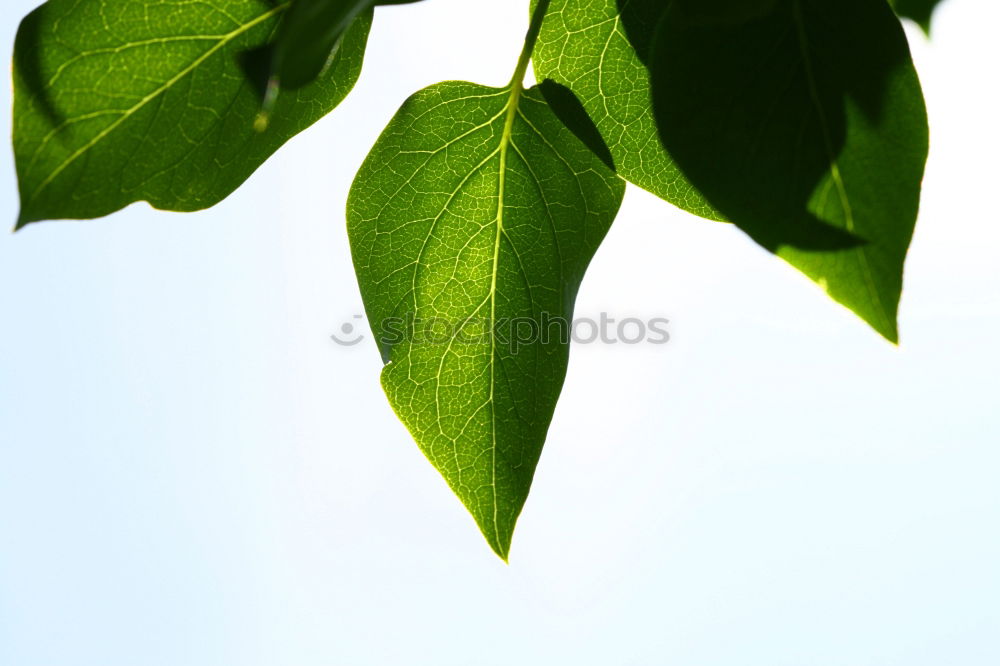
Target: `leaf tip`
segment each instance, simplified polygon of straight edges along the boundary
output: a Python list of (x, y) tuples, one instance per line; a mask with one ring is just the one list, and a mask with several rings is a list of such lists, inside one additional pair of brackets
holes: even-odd
[(895, 313), (883, 313), (883, 315), (878, 317), (873, 317), (855, 311), (855, 313), (885, 340), (895, 347), (899, 348), (899, 332), (897, 319)]
[(12, 233), (15, 233), (19, 231), (36, 220), (29, 217), (22, 210), (17, 219), (12, 230)]
[(512, 531), (498, 530), (495, 522), (495, 518), (483, 520), (477, 513), (472, 512), (475, 520), (487, 542), (495, 554), (502, 560), (504, 564), (509, 565), (509, 558), (513, 535)]
[(879, 312), (877, 317), (865, 316), (862, 317), (873, 329), (887, 341), (895, 347), (899, 347), (898, 306), (898, 294), (894, 306), (883, 305)]
[(501, 560), (505, 565), (509, 566), (509, 551), (510, 545), (508, 542), (506, 545), (494, 543), (491, 540), (490, 545), (493, 551)]

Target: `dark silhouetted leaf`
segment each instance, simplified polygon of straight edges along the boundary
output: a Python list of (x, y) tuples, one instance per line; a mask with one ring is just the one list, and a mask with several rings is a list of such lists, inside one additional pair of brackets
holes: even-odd
[(896, 318), (904, 260), (915, 220), (927, 144), (926, 119), (920, 89), (903, 34), (889, 7), (869, 0), (677, 0), (671, 5), (660, 0), (553, 0), (535, 52), (536, 76), (563, 84), (577, 96), (603, 136), (619, 175), (698, 215), (731, 221), (825, 287), (833, 298), (848, 306), (890, 340), (897, 339)]
[[(272, 42), (245, 55), (244, 69), (262, 96), (276, 95), (278, 90), (296, 90), (313, 82), (328, 66), (344, 34), (359, 16), (371, 10), (374, 6), (410, 4), (421, 0), (292, 0), (291, 6), (284, 16)], [(268, 98), (268, 108), (274, 102)]]
[(832, 297), (855, 311), (889, 340), (897, 340), (896, 314), (902, 285), (903, 264), (914, 227), (927, 148), (927, 123), (920, 87), (902, 30), (887, 4), (865, 0), (766, 0), (755, 3), (756, 11), (738, 16), (705, 0), (676, 0), (661, 21), (649, 58), (655, 113), (663, 145), (710, 203), (759, 242), (823, 285)]
[(913, 20), (923, 29), (926, 34), (930, 35), (932, 17), (934, 12), (941, 0), (890, 0), (890, 2), (899, 16)]

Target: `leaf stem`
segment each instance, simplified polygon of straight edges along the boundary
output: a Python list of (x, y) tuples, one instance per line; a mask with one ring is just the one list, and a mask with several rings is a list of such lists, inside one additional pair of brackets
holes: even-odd
[(510, 88), (520, 90), (523, 86), (523, 82), (535, 45), (537, 41), (543, 20), (550, 4), (551, 0), (539, 0), (532, 15), (531, 21), (525, 37), (524, 45), (514, 73), (510, 83)]

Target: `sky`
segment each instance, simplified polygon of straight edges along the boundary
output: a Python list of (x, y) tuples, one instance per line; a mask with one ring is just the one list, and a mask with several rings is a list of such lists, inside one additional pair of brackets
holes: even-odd
[[(361, 81), (342, 107), (288, 144), (229, 199), (209, 211), (185, 215), (157, 212), (142, 203), (100, 221), (37, 224), (0, 238), (0, 622), (0, 664), (7, 666), (328, 666), (652, 665), (872, 666), (1000, 663), (1000, 350), (998, 175), (1000, 93), (994, 84), (1000, 4), (973, 0), (947, 0), (937, 14), (932, 41), (906, 26), (929, 106), (932, 140), (921, 213), (907, 267), (897, 349), (735, 228), (692, 218), (634, 187), (589, 271), (576, 306), (579, 316), (667, 317), (671, 341), (665, 345), (577, 345), (532, 491), (514, 536), (509, 567), (492, 554), (471, 519), (395, 418), (378, 384), (381, 361), (369, 334), (357, 346), (339, 347), (329, 338), (363, 311), (350, 260), (343, 210), (352, 176), (390, 116), (411, 92), (448, 78), (501, 86), (510, 78), (527, 22), (526, 2), (434, 0), (378, 10)], [(0, 214), (13, 226), (19, 204), (10, 149), (0, 161)], [(10, 52), (18, 20), (35, 2), (6, 0), (0, 40)], [(10, 108), (10, 86), (2, 87), (0, 107)]]

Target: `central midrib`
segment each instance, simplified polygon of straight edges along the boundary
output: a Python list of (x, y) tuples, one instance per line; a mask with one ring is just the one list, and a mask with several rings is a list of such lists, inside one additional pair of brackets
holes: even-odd
[(509, 86), (509, 96), (506, 109), (507, 113), (500, 141), (499, 152), (500, 158), (498, 180), (496, 226), (490, 293), (490, 323), (491, 327), (490, 374), (490, 391), (489, 400), (491, 416), (491, 484), (493, 499), (493, 530), (497, 548), (505, 561), (507, 557), (507, 551), (500, 536), (498, 520), (498, 499), (496, 479), (497, 429), (497, 417), (495, 399), (496, 373), (496, 331), (492, 330), (496, 321), (496, 296), (499, 258), (501, 239), (503, 233), (505, 192), (507, 163), (513, 127), (516, 118), (523, 89), (523, 82), (541, 27), (541, 23), (551, 0), (540, 0), (536, 6), (528, 30), (523, 48)]
[(501, 137), (499, 150), (498, 199), (495, 226), (495, 236), (490, 293), (491, 348), (490, 353), (490, 389), (489, 400), (491, 416), (491, 484), (493, 499), (493, 521), (494, 535), (498, 548), (502, 548), (502, 541), (499, 533), (498, 516), (498, 499), (496, 479), (497, 427), (497, 416), (495, 398), (496, 374), (496, 331), (492, 330), (496, 322), (496, 303), (497, 281), (501, 239), (503, 232), (506, 176), (507, 162), (513, 126), (523, 88), (522, 82), (524, 71), (519, 64), (520, 79), (517, 72), (511, 83), (510, 95), (507, 104), (507, 113)]

